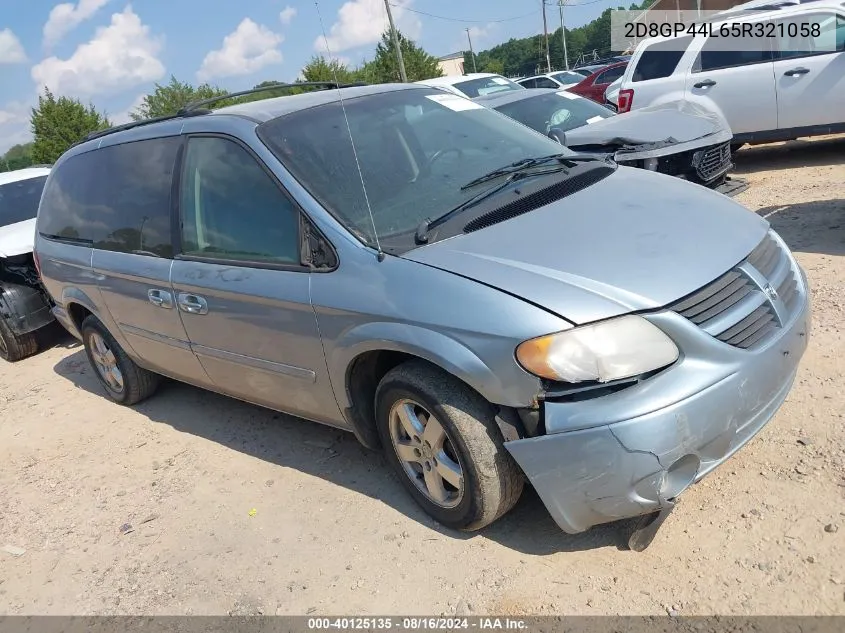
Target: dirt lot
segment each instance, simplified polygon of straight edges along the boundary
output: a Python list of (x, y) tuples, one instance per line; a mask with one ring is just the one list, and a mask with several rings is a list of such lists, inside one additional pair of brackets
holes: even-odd
[(752, 185), (738, 200), (770, 219), (808, 272), (813, 292), (814, 330), (795, 388), (771, 425), (726, 465), (689, 491), (645, 554), (621, 551), (618, 529), (609, 525), (572, 538), (559, 531), (531, 490), (512, 513), (483, 533), (467, 535), (444, 531), (419, 511), (377, 455), (365, 452), (350, 435), (174, 383), (166, 384), (156, 398), (129, 410), (106, 401), (81, 349), (65, 336), (55, 334), (52, 348), (17, 365), (0, 364), (0, 544), (26, 549), (19, 557), (0, 550), (0, 614), (272, 614), (337, 613), (392, 614), (472, 613), (659, 614), (675, 608), (680, 614), (845, 614), (845, 294), (845, 141), (842, 137), (742, 149), (737, 158), (738, 170)]

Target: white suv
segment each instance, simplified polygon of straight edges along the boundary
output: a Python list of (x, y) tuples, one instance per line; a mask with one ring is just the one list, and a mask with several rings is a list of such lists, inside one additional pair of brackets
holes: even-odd
[[(620, 113), (654, 104), (681, 99), (699, 102), (722, 113), (733, 131), (735, 146), (752, 141), (766, 142), (815, 135), (845, 132), (845, 5), (839, 0), (794, 0), (763, 2), (759, 0), (735, 7), (718, 15), (712, 28), (718, 35), (721, 25), (753, 23), (753, 33), (773, 33), (774, 37), (736, 38), (681, 35), (673, 38), (653, 38), (641, 42), (625, 72), (618, 96), (618, 108)], [(801, 38), (802, 26), (820, 24), (820, 36)]]

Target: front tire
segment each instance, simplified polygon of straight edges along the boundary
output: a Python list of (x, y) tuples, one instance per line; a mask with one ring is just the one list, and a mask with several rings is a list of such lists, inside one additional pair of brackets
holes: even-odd
[(97, 317), (90, 315), (82, 322), (81, 331), (84, 345), (90, 364), (109, 397), (117, 403), (128, 406), (135, 404), (151, 396), (157, 388), (160, 381), (160, 376), (138, 366), (125, 352)]
[(483, 528), (509, 511), (517, 502), (523, 489), (524, 479), (520, 469), (505, 448), (495, 418), (495, 409), (477, 393), (450, 375), (422, 361), (408, 361), (389, 371), (380, 382), (376, 394), (376, 419), (386, 457), (414, 499), (428, 514), (447, 527), (469, 531)]
[(29, 333), (21, 335), (15, 335), (1, 316), (0, 319), (0, 357), (9, 362), (16, 362), (30, 356), (34, 355), (38, 350), (38, 342), (34, 333)]

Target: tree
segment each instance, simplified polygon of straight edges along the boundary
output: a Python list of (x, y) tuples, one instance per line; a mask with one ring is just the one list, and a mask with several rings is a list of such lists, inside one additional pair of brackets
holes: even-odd
[(111, 125), (107, 117), (96, 110), (93, 105), (85, 106), (78, 100), (65, 97), (56, 98), (46, 87), (43, 95), (39, 95), (37, 108), (32, 108), (31, 127), (34, 138), (32, 150), (32, 161), (37, 164), (52, 164), (68, 149), (74, 144), (82, 140), (91, 132), (107, 128)]
[(152, 94), (146, 95), (141, 105), (129, 115), (135, 121), (141, 121), (147, 119), (175, 114), (181, 108), (192, 102), (208, 98), (226, 95), (227, 91), (206, 83), (197, 87), (179, 81), (173, 75), (167, 85), (155, 84), (155, 89)]
[(359, 80), (358, 76), (358, 71), (349, 69), (346, 65), (336, 59), (327, 59), (321, 55), (311, 57), (313, 58), (304, 66), (301, 72), (304, 81), (309, 82), (319, 82), (323, 81), (330, 82), (336, 81), (340, 83), (353, 83)]
[(12, 171), (25, 168), (34, 164), (32, 157), (32, 152), (33, 142), (23, 144), (19, 144), (12, 147), (0, 158), (0, 172), (8, 171)]
[[(390, 32), (386, 30), (382, 36), (381, 42), (377, 45), (375, 57), (372, 61), (365, 64), (361, 71), (368, 81), (379, 83), (397, 82), (401, 80), (393, 42)], [(408, 81), (412, 82), (442, 76), (442, 72), (438, 65), (438, 60), (416, 45), (413, 41), (406, 38), (401, 32), (397, 32)]]

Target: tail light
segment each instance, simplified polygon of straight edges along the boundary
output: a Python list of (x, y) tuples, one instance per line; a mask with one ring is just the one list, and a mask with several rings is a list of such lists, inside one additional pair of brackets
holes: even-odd
[(634, 96), (634, 89), (623, 89), (619, 91), (617, 100), (618, 114), (630, 112)]

